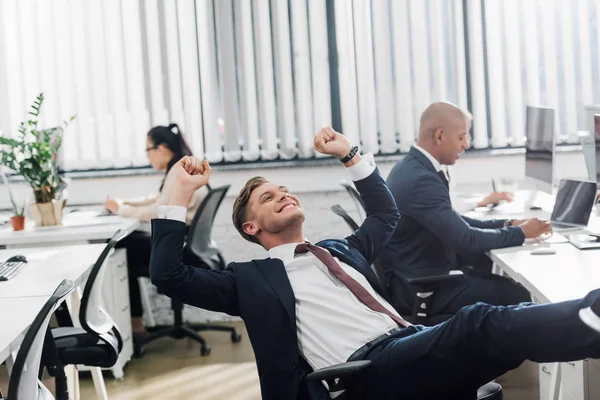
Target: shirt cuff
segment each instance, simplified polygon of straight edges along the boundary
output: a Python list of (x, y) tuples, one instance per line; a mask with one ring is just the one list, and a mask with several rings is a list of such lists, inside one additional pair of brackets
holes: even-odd
[(350, 174), (353, 181), (359, 181), (368, 177), (375, 171), (376, 167), (373, 154), (369, 153), (361, 156), (363, 157), (358, 163), (346, 168)]
[(167, 219), (179, 221), (185, 223), (187, 210), (185, 207), (179, 206), (157, 206), (156, 209), (157, 218), (162, 219)]

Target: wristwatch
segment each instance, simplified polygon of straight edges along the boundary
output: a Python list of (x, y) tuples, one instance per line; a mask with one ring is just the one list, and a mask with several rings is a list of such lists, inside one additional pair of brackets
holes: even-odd
[(516, 220), (513, 219), (510, 219), (506, 220), (506, 226), (508, 227), (513, 226), (513, 222)]
[(345, 157), (340, 159), (341, 162), (344, 163), (348, 162), (355, 156), (358, 151), (358, 146), (353, 146), (350, 151)]

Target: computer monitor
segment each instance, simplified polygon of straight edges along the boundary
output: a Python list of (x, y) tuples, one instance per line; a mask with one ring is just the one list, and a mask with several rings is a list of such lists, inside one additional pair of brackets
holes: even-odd
[(594, 115), (594, 133), (593, 135), (595, 139), (595, 159), (596, 175), (596, 179), (597, 185), (600, 181), (600, 112)]
[(527, 106), (526, 119), (525, 174), (527, 187), (535, 191), (542, 191), (552, 195), (554, 171), (555, 136), (554, 121), (554, 110), (550, 108)]
[(585, 111), (585, 130), (590, 132), (589, 142), (594, 141), (595, 153), (595, 157), (592, 157), (592, 152), (583, 144), (584, 155), (590, 174), (590, 179), (600, 182), (600, 105), (589, 105), (584, 107)]

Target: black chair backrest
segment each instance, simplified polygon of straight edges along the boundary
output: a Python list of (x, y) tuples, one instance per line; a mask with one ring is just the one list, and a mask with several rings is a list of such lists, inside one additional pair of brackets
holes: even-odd
[[(373, 264), (372, 267), (377, 277), (381, 287), (382, 293), (381, 293), (386, 300), (390, 301), (390, 298), (388, 284), (382, 267), (378, 259), (376, 259)], [(336, 204), (331, 207), (331, 210), (337, 215), (343, 218), (353, 232), (357, 230), (359, 226), (354, 220), (353, 218), (349, 216), (342, 206)]]
[(343, 209), (343, 207), (337, 204), (332, 206), (331, 205), (331, 210), (337, 215), (343, 218), (344, 220), (348, 225), (352, 231), (352, 232), (356, 231), (359, 227), (359, 225), (355, 222), (353, 218), (349, 216), (347, 212)]
[(359, 193), (352, 184), (351, 184), (343, 180), (340, 184), (344, 187), (354, 202), (359, 216), (362, 219), (364, 216), (366, 208), (364, 203)]
[(69, 280), (63, 280), (41, 309), (28, 329), (18, 352), (16, 360), (10, 377), (8, 391), (8, 398), (12, 400), (36, 400), (48, 393), (47, 389), (39, 382), (38, 377), (44, 343), (49, 322), (52, 314), (67, 295), (73, 290), (74, 286), (73, 282)]
[(120, 229), (113, 236), (107, 244), (93, 266), (85, 285), (82, 297), (79, 315), (79, 319), (82, 327), (86, 332), (99, 337), (112, 331), (118, 342), (118, 349), (120, 353), (123, 346), (122, 338), (118, 329), (114, 321), (104, 308), (102, 293), (105, 269), (107, 259), (117, 244), (125, 235)]
[(216, 214), (226, 194), (230, 187), (230, 185), (223, 186), (211, 189), (200, 205), (192, 221), (187, 237), (186, 244), (186, 248), (196, 256), (201, 258), (206, 252), (214, 249), (211, 240), (211, 236), (213, 224)]

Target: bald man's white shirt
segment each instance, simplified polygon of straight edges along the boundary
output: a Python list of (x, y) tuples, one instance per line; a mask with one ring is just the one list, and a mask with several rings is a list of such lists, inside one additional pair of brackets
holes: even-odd
[(438, 160), (434, 158), (431, 154), (421, 147), (416, 144), (412, 146), (424, 154), (431, 162), (436, 172), (438, 172), (442, 169), (440, 164)]

